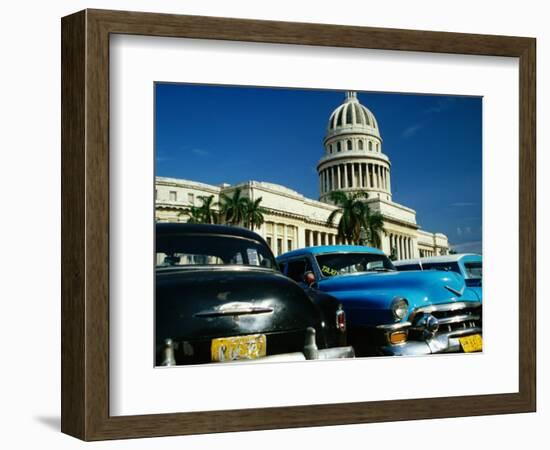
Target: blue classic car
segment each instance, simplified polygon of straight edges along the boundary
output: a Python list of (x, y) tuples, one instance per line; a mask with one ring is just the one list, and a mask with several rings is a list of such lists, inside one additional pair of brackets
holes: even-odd
[(473, 290), (477, 294), (480, 302), (482, 298), (482, 256), (478, 254), (468, 253), (463, 254), (445, 255), (412, 259), (402, 260), (394, 262), (396, 269), (400, 271), (423, 270), (429, 270), (452, 271), (461, 274), (465, 280), (467, 286)]
[(353, 345), (358, 356), (377, 355), (421, 355), (435, 353), (480, 351), (482, 347), (482, 319), (481, 302), (477, 294), (467, 286), (463, 277), (453, 271), (428, 271), (398, 272), (387, 256), (379, 249), (362, 246), (337, 245), (305, 248), (286, 253), (277, 258), (280, 270), (305, 288), (315, 289), (332, 295), (341, 302), (346, 313), (349, 343)]

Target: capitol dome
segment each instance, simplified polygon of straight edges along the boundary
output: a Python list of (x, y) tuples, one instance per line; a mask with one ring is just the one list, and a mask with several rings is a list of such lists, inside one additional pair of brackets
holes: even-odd
[(330, 116), (324, 141), (325, 152), (317, 167), (320, 184), (320, 201), (331, 203), (331, 191), (342, 191), (346, 193), (360, 192), (367, 192), (369, 197), (383, 200), (391, 201), (390, 171), (391, 164), (389, 159), (382, 151), (382, 139), (377, 121), (373, 113), (366, 107), (360, 103), (356, 91), (348, 91), (342, 104), (335, 109)]
[(344, 103), (336, 108), (331, 115), (328, 123), (327, 132), (327, 138), (336, 134), (343, 132), (357, 131), (372, 135), (380, 138), (380, 134), (376, 118), (372, 112), (358, 101), (356, 92), (349, 90), (346, 94), (346, 98)]

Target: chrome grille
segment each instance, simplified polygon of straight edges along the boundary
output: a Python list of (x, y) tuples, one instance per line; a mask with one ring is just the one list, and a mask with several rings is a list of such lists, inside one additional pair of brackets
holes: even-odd
[(482, 307), (480, 302), (457, 302), (446, 304), (436, 305), (420, 308), (413, 312), (409, 320), (413, 323), (413, 328), (417, 319), (424, 314), (430, 314), (437, 318), (439, 323), (439, 328), (438, 333), (459, 333), (463, 332), (467, 334), (468, 330), (477, 329), (481, 329), (482, 325)]

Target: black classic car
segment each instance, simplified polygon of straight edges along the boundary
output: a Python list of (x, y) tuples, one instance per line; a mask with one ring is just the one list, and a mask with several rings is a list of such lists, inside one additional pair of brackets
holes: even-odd
[(345, 314), (339, 301), (327, 294), (304, 290), (296, 283), (279, 273), (273, 254), (263, 239), (255, 233), (246, 229), (219, 225), (162, 223), (156, 225), (156, 285), (155, 290), (156, 366), (165, 366), (246, 360), (266, 361), (341, 358), (354, 356), (353, 348), (346, 345), (346, 329)]

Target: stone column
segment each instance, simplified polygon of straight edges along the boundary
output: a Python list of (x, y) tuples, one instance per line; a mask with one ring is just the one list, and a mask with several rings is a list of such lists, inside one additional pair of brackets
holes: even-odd
[(359, 187), (364, 188), (363, 177), (362, 167), (362, 163), (359, 163)]
[(364, 165), (366, 170), (365, 170), (367, 177), (367, 188), (373, 187), (371, 186), (372, 180), (371, 182), (372, 178), (369, 171), (370, 167), (370, 164), (368, 163)]
[(348, 164), (346, 163), (344, 163), (344, 186), (342, 187), (346, 188), (349, 187), (348, 184)]
[(302, 248), (306, 246), (305, 243), (305, 228), (298, 226), (296, 230), (296, 248)]

